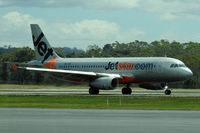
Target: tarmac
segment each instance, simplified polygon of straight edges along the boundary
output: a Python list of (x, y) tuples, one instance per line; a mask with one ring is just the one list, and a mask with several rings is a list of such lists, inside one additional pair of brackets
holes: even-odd
[[(18, 89), (13, 88), (9, 89), (0, 89), (0, 95), (89, 95), (88, 90), (89, 89), (75, 89), (71, 88), (51, 89)], [(137, 90), (133, 89), (132, 95), (135, 96), (166, 96), (163, 90), (153, 90), (155, 91), (149, 90)], [(178, 89), (180, 90), (172, 90), (172, 94), (169, 96), (179, 96), (183, 97), (190, 96), (200, 96), (200, 90), (182, 90)], [(122, 95), (120, 90), (116, 89), (118, 90), (100, 90), (100, 92), (99, 96), (105, 95), (109, 95), (116, 96)]]
[(141, 110), (90, 110), (68, 109), (40, 109), (6, 108), (2, 108), (0, 111), (0, 132), (3, 133), (54, 133), (119, 133), (180, 133), (190, 133), (199, 132), (200, 115), (200, 111), (165, 111)]

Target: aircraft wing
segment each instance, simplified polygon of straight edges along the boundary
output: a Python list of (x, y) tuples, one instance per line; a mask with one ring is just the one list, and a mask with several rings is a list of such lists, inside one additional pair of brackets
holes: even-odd
[(26, 67), (20, 67), (18, 68), (23, 68), (23, 69), (32, 71), (49, 72), (55, 74), (59, 74), (60, 77), (61, 75), (63, 79), (74, 81), (83, 82), (89, 82), (94, 80), (100, 77), (109, 77), (120, 78), (118, 79), (123, 78), (118, 74), (114, 74), (102, 73), (88, 72), (82, 71), (68, 70), (52, 69), (42, 68)]

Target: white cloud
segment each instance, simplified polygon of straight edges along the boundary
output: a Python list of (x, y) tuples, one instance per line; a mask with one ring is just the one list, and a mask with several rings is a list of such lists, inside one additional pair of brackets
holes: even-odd
[[(160, 14), (160, 19), (164, 21), (174, 21), (177, 19), (186, 19), (184, 18), (200, 19), (200, 0), (143, 0), (145, 1), (140, 1), (140, 3), (138, 7), (136, 8), (137, 10), (146, 12), (151, 13), (156, 13)], [(196, 15), (194, 18), (194, 14)]]
[(178, 32), (173, 30), (169, 30), (171, 31), (168, 31), (160, 35), (160, 39), (166, 39), (170, 41), (174, 41), (185, 42), (191, 41), (195, 42), (199, 42), (200, 38), (200, 34), (193, 34), (182, 32)]
[(144, 31), (133, 28), (124, 31), (118, 24), (111, 22), (103, 20), (81, 20), (83, 21), (73, 23), (65, 22), (54, 23), (48, 24), (49, 28), (46, 30), (50, 38), (49, 40), (55, 44), (57, 44), (60, 46), (76, 47), (75, 46), (82, 48), (86, 48), (88, 45), (95, 44), (102, 46), (107, 43), (111, 43), (115, 41), (128, 42), (144, 37), (145, 33)]
[[(187, 17), (194, 18), (200, 18), (200, 0), (0, 0), (0, 7), (12, 7), (10, 6), (19, 7), (55, 7), (53, 8), (61, 7), (65, 7), (69, 8), (78, 7), (86, 9), (103, 10), (134, 10), (151, 13), (158, 13), (162, 15), (159, 17), (165, 21), (168, 20), (168, 21), (172, 20), (173, 21), (178, 18), (183, 18)], [(195, 15), (196, 17), (193, 16)]]
[(116, 1), (110, 0), (100, 0), (96, 1), (92, 0), (87, 0), (83, 2), (81, 6), (81, 4), (77, 6), (79, 6), (80, 7), (92, 9), (105, 10), (111, 10), (116, 9), (114, 10), (121, 9), (132, 9), (137, 7), (138, 5), (138, 1), (140, 0), (114, 0)]
[[(107, 43), (111, 43), (117, 41), (127, 43), (125, 42), (130, 42), (136, 40), (144, 40), (145, 42), (147, 36), (145, 31), (134, 27), (129, 27), (129, 29), (125, 29), (116, 23), (103, 20), (83, 20), (76, 22), (70, 22), (66, 21), (60, 22), (48, 22), (42, 19), (33, 17), (28, 14), (22, 14), (18, 12), (10, 12), (0, 17), (0, 30), (1, 28), (0, 36), (1, 40), (0, 41), (0, 46), (8, 45), (17, 46), (15, 47), (26, 46), (33, 47), (30, 29), (30, 24), (35, 23), (39, 24), (42, 29), (47, 37), (52, 46), (58, 47), (59, 46), (76, 47), (85, 49), (88, 45), (95, 44), (102, 46)], [(178, 32), (174, 30), (170, 30), (172, 31), (166, 31), (158, 37), (155, 36), (156, 40), (163, 39), (167, 39), (171, 41), (175, 40), (183, 42), (192, 41), (200, 41), (200, 34)]]
[(115, 34), (119, 33), (119, 26), (115, 23), (110, 22), (101, 20), (84, 20), (79, 22), (73, 23), (67, 23), (63, 22), (61, 23), (56, 23), (54, 26), (57, 30), (58, 31), (63, 34), (63, 37), (67, 37), (67, 38), (71, 39), (79, 37), (81, 37), (81, 39), (88, 39), (92, 38), (98, 40), (106, 39), (107, 37), (112, 36)]
[(116, 40), (117, 41), (125, 43), (128, 43), (135, 40), (143, 40), (145, 35), (147, 34), (142, 30), (141, 30), (134, 28), (130, 28), (129, 30), (125, 31), (121, 31), (121, 34), (118, 34)]
[(21, 7), (27, 6), (28, 7), (78, 7), (92, 9), (117, 9), (132, 8), (136, 7), (139, 0), (114, 0), (116, 1), (110, 0), (97, 0), (99, 1), (93, 0), (1, 0), (2, 2), (2, 7), (16, 6)]
[(7, 45), (11, 45), (18, 46), (23, 45), (24, 47), (26, 43), (26, 47), (28, 42), (27, 40), (32, 37), (27, 36), (30, 32), (30, 26), (29, 28), (30, 23), (36, 23), (43, 24), (44, 22), (44, 21), (40, 19), (36, 19), (27, 14), (21, 14), (17, 12), (10, 12), (5, 15), (1, 17), (0, 18), (0, 30), (1, 28), (0, 36), (1, 40), (0, 41), (0, 46)]
[(115, 41), (119, 41), (126, 42), (135, 40), (144, 36), (146, 32), (134, 28), (130, 28), (130, 30), (124, 30), (116, 23), (103, 20), (84, 20), (77, 22), (73, 23), (69, 22), (47, 22), (42, 19), (35, 18), (27, 14), (22, 14), (18, 12), (10, 12), (0, 18), (0, 30), (1, 28), (0, 36), (1, 40), (0, 41), (0, 45), (13, 45), (18, 47), (21, 46), (27, 46), (32, 47), (31, 33), (29, 25), (32, 23), (38, 23), (46, 35), (48, 39), (53, 46), (61, 46), (74, 47), (85, 48), (89, 45), (94, 44), (94, 43), (102, 46), (106, 43), (111, 43)]
[(27, 14), (21, 14), (18, 12), (10, 12), (5, 15), (1, 17), (1, 22), (0, 20), (1, 26), (1, 28), (5, 30), (11, 29), (13, 30), (17, 30), (22, 28), (30, 24), (31, 23), (43, 23), (43, 20), (39, 19), (36, 19), (31, 16)]
[(0, 7), (4, 5), (4, 2), (1, 0), (0, 1)]
[(168, 21), (172, 22), (176, 20), (177, 18), (178, 20), (178, 16), (172, 13), (168, 13), (170, 12), (166, 13), (165, 13), (160, 16), (160, 19), (164, 21)]

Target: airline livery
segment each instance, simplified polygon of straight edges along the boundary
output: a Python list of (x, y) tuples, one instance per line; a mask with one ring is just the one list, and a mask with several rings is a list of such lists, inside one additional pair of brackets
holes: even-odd
[(99, 94), (99, 90), (111, 90), (116, 88), (120, 84), (124, 84), (125, 86), (122, 90), (122, 94), (131, 94), (132, 92), (129, 84), (135, 83), (139, 84), (139, 86), (146, 89), (157, 90), (164, 90), (166, 95), (170, 95), (172, 91), (168, 89), (168, 82), (182, 81), (192, 77), (193, 73), (183, 62), (177, 59), (165, 57), (148, 57), (126, 58), (63, 58), (59, 57), (50, 45), (40, 27), (36, 24), (31, 24), (31, 28), (34, 47), (37, 60), (31, 61), (27, 64), (40, 67), (23, 67), (27, 70), (57, 73), (61, 74), (62, 78), (70, 81), (83, 82), (88, 82), (90, 87), (89, 94)]

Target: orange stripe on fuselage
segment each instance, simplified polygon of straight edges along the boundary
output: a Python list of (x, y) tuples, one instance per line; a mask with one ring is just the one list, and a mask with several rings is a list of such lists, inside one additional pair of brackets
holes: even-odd
[(119, 79), (119, 83), (122, 84), (136, 83), (141, 83), (142, 81), (135, 79), (131, 77), (125, 76), (123, 76), (123, 79)]
[(59, 62), (59, 60), (56, 60), (56, 57), (54, 55), (53, 59), (49, 60), (49, 62), (43, 65), (50, 69), (56, 69), (55, 63)]

